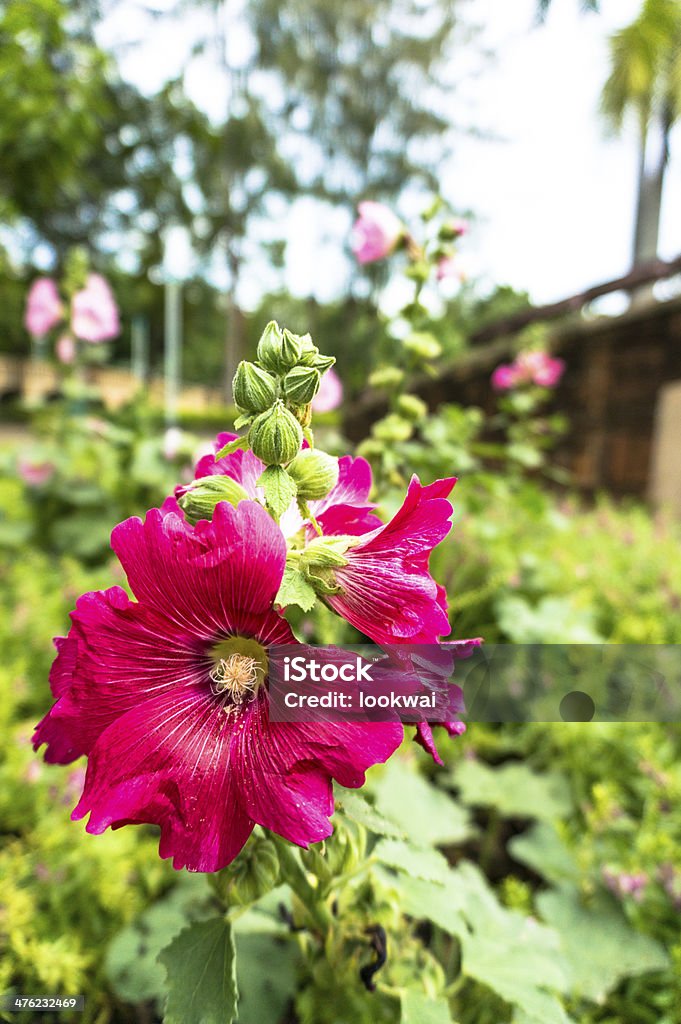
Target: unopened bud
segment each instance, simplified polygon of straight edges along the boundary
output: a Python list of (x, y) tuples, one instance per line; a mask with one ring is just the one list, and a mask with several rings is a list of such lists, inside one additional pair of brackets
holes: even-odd
[(345, 553), (354, 541), (351, 537), (320, 537), (311, 541), (300, 555), (299, 564), (308, 581), (318, 594), (325, 595), (338, 593), (341, 589), (336, 580), (335, 570), (348, 564)]
[(286, 408), (281, 400), (277, 400), (271, 408), (261, 414), (253, 421), (248, 434), (248, 441), (253, 453), (267, 465), (282, 465), (291, 461), (299, 452), (302, 442), (302, 429), (300, 424), (292, 413)]
[(213, 884), (222, 900), (227, 904), (249, 905), (273, 889), (279, 880), (279, 860), (276, 846), (271, 840), (259, 837), (250, 841), (238, 858), (233, 861), (231, 865), (218, 873)]
[(279, 368), (279, 356), (281, 348), (282, 338), (282, 333), (276, 321), (270, 321), (265, 328), (257, 345), (257, 357), (258, 361), (265, 369), (278, 372)]
[(282, 337), (280, 360), (281, 367), (284, 371), (293, 367), (298, 363), (301, 353), (301, 345), (299, 337), (286, 329), (284, 329)]
[(324, 452), (313, 449), (305, 449), (299, 453), (287, 467), (287, 471), (297, 484), (297, 495), (303, 500), (317, 500), (325, 497), (338, 482), (339, 472), (338, 459)]
[(287, 401), (296, 406), (303, 406), (309, 404), (318, 392), (321, 381), (321, 376), (318, 370), (307, 366), (296, 366), (287, 373), (283, 382), (284, 391)]
[(194, 525), (201, 519), (211, 520), (216, 504), (222, 501), (227, 501), (236, 507), (241, 500), (248, 500), (249, 496), (242, 486), (230, 477), (225, 475), (212, 475), (197, 479), (187, 487), (184, 493), (179, 499), (179, 504), (189, 522)]
[(376, 423), (372, 429), (373, 435), (380, 440), (386, 442), (398, 442), (408, 440), (411, 436), (413, 432), (413, 427), (411, 423), (395, 413), (391, 413)]
[(319, 355), (319, 351), (312, 341), (310, 334), (309, 333), (298, 337), (301, 349), (299, 359), (299, 363), (306, 366), (311, 366), (315, 365), (315, 360)]
[(403, 345), (405, 349), (422, 359), (428, 360), (437, 358), (441, 354), (442, 350), (441, 345), (432, 334), (425, 332), (414, 332), (403, 341)]
[(267, 371), (250, 362), (242, 361), (238, 366), (233, 381), (233, 390), (234, 400), (238, 408), (245, 412), (262, 412), (269, 408), (277, 398), (277, 390), (275, 380)]
[(396, 404), (400, 415), (412, 422), (417, 422), (423, 420), (427, 415), (428, 410), (426, 404), (421, 399), (414, 395), (406, 394), (399, 397)]
[(385, 366), (379, 368), (369, 375), (368, 382), (371, 387), (389, 389), (397, 387), (401, 384), (404, 378), (404, 372), (396, 367)]

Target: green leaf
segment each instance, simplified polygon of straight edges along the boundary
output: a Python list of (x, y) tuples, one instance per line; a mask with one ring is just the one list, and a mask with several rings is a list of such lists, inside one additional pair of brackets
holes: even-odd
[(400, 1024), (452, 1024), (452, 1020), (447, 999), (432, 999), (420, 992), (408, 989), (400, 993), (401, 1011)]
[(215, 459), (218, 460), (229, 454), (230, 454), (240, 449), (246, 449), (248, 445), (247, 438), (245, 437), (240, 437), (222, 447), (215, 455)]
[(439, 881), (443, 883), (447, 880), (449, 868), (446, 860), (437, 850), (420, 848), (404, 840), (386, 838), (379, 841), (373, 851), (373, 856), (388, 866), (408, 874), (413, 877), (419, 878), (429, 881)]
[(557, 882), (568, 880), (577, 882), (580, 875), (580, 870), (571, 852), (563, 842), (554, 827), (546, 822), (537, 822), (528, 831), (513, 837), (508, 844), (508, 850), (515, 860), (529, 867), (542, 877), (550, 881)]
[(667, 955), (661, 946), (651, 938), (632, 929), (621, 910), (609, 895), (599, 894), (588, 907), (583, 903), (577, 890), (568, 885), (560, 889), (541, 893), (537, 901), (538, 908), (544, 920), (555, 928), (560, 936), (563, 950), (571, 971), (572, 989), (576, 995), (601, 1003), (621, 979), (668, 967), (669, 963)]
[[(401, 873), (397, 881), (400, 893), (401, 906), (404, 912), (417, 920), (427, 919), (439, 927), (448, 934), (458, 937), (468, 929), (462, 914), (465, 903), (461, 889), (455, 883), (452, 875), (443, 883), (427, 881)], [(395, 882), (394, 876), (389, 881)]]
[(298, 567), (287, 565), (284, 571), (281, 585), (276, 598), (276, 603), (284, 608), (294, 605), (299, 607), (306, 612), (310, 611), (316, 602), (317, 596), (314, 589), (307, 580), (303, 572)]
[(217, 918), (192, 925), (182, 931), (160, 955), (159, 960), (166, 969), (168, 993), (163, 1024), (230, 1024), (235, 1018), (238, 998), (235, 968), (235, 950), (230, 924), (222, 918)]
[(257, 481), (257, 485), (263, 488), (267, 505), (273, 516), (278, 520), (288, 508), (296, 496), (297, 491), (296, 484), (281, 466), (271, 465), (266, 468)]
[(165, 973), (158, 961), (158, 955), (168, 944), (193, 919), (208, 914), (204, 901), (207, 894), (203, 879), (189, 874), (162, 900), (153, 905), (114, 937), (107, 949), (105, 960), (105, 969), (110, 982), (117, 995), (128, 1002), (137, 1003), (153, 999), (161, 1002), (165, 989)]
[(562, 776), (555, 774), (537, 774), (523, 763), (510, 763), (494, 769), (482, 761), (462, 760), (453, 771), (453, 780), (464, 803), (474, 806), (493, 806), (502, 816), (536, 818), (549, 821), (562, 818), (572, 809), (567, 783)]
[(415, 842), (421, 845), (453, 843), (462, 842), (474, 833), (467, 811), (458, 804), (455, 799), (426, 781), (417, 771), (411, 769), (403, 759), (393, 758), (379, 778), (372, 784), (372, 790), (375, 795), (377, 809), (387, 818), (395, 822)]
[(239, 995), (238, 1024), (264, 1024), (281, 1020), (285, 1009), (296, 989), (296, 966), (298, 958), (297, 951), (291, 941), (266, 934), (236, 934), (237, 964), (237, 979)]
[(395, 838), (404, 838), (404, 833), (402, 829), (384, 816), (359, 794), (339, 786), (335, 786), (336, 809), (341, 809), (348, 817), (377, 835)]

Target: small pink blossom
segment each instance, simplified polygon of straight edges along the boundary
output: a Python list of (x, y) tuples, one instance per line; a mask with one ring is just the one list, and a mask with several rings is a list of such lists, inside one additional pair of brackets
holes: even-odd
[(55, 281), (50, 278), (45, 277), (34, 280), (28, 294), (24, 322), (26, 328), (33, 337), (42, 337), (58, 324), (64, 315), (64, 310)]
[(636, 902), (642, 902), (644, 892), (649, 880), (646, 873), (640, 872), (632, 874), (624, 872), (616, 872), (606, 866), (602, 871), (602, 877), (605, 885), (612, 893), (620, 899), (630, 896)]
[(57, 358), (62, 364), (68, 365), (74, 362), (76, 354), (76, 345), (74, 340), (69, 334), (65, 334), (60, 337), (56, 343), (55, 350)]
[(451, 234), (455, 237), (461, 237), (469, 232), (469, 224), (467, 220), (457, 217), (448, 221), (446, 226)]
[(405, 231), (404, 226), (398, 217), (385, 205), (372, 201), (364, 201), (358, 205), (359, 216), (353, 227), (351, 242), (352, 251), (360, 264), (365, 264), (383, 259), (394, 250)]
[(20, 457), (17, 464), (17, 468), (20, 478), (30, 487), (40, 487), (45, 485), (53, 476), (56, 470), (55, 464), (49, 460), (37, 461)]
[(331, 367), (322, 377), (320, 389), (312, 402), (312, 408), (314, 412), (322, 413), (333, 411), (341, 405), (343, 398), (343, 385), (337, 373)]
[(91, 343), (99, 343), (116, 337), (120, 332), (120, 326), (118, 309), (110, 288), (106, 280), (100, 274), (89, 274), (85, 288), (74, 295), (72, 305), (72, 329), (76, 337)]
[(491, 378), (492, 387), (498, 391), (503, 391), (512, 389), (517, 384), (519, 379), (517, 369), (511, 364), (500, 364), (494, 371)]

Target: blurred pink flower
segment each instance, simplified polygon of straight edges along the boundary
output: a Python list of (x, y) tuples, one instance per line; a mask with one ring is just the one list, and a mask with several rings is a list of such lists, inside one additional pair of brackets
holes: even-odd
[(339, 407), (343, 399), (343, 385), (337, 374), (332, 367), (323, 375), (321, 383), (320, 389), (312, 402), (312, 408), (314, 412), (322, 413), (331, 411)]
[(116, 337), (120, 331), (120, 326), (118, 309), (109, 285), (101, 275), (89, 273), (85, 288), (74, 295), (72, 306), (72, 329), (76, 337), (91, 343), (99, 343)]
[(76, 354), (76, 347), (74, 339), (70, 335), (66, 334), (60, 337), (56, 343), (55, 350), (57, 358), (61, 363), (68, 365), (74, 362)]
[(492, 374), (491, 382), (494, 389), (499, 391), (508, 390), (520, 384), (532, 383), (540, 387), (553, 388), (558, 384), (565, 370), (565, 364), (563, 360), (552, 357), (543, 351), (533, 350), (520, 353), (512, 364), (500, 364)]
[(449, 279), (456, 279), (463, 283), (467, 279), (467, 275), (459, 259), (454, 256), (444, 256), (438, 261), (436, 269), (436, 277), (438, 281)]
[(516, 363), (521, 379), (530, 380), (538, 386), (553, 388), (557, 385), (564, 371), (565, 365), (563, 360), (551, 357), (544, 351), (535, 350), (522, 353), (516, 358)]
[(29, 290), (24, 320), (25, 327), (32, 336), (41, 337), (48, 333), (62, 318), (64, 310), (55, 281), (51, 278), (43, 277), (35, 280)]
[(511, 364), (500, 364), (494, 371), (491, 378), (492, 387), (498, 391), (508, 390), (514, 387), (518, 381), (518, 373), (516, 367)]
[(40, 461), (35, 461), (23, 458), (19, 458), (17, 468), (20, 477), (29, 487), (39, 487), (44, 485), (51, 479), (55, 472), (56, 468), (53, 462), (48, 460)]
[(385, 205), (372, 201), (364, 201), (358, 205), (359, 216), (353, 227), (351, 245), (353, 253), (360, 264), (364, 264), (380, 260), (391, 253), (404, 233), (404, 226), (398, 217)]
[(637, 903), (643, 899), (645, 888), (648, 882), (648, 877), (646, 873), (642, 872), (631, 874), (624, 872), (616, 872), (606, 866), (602, 871), (603, 880), (607, 888), (620, 899), (630, 895)]
[(460, 237), (468, 233), (469, 227), (468, 221), (462, 218), (454, 218), (447, 223), (447, 227), (452, 234), (456, 237)]

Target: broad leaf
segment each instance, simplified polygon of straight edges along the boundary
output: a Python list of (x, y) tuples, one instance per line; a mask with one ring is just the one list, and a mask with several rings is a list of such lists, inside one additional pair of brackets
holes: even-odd
[(473, 834), (468, 812), (458, 804), (454, 798), (425, 781), (417, 771), (413, 770), (400, 758), (392, 758), (382, 775), (372, 784), (372, 790), (375, 795), (377, 809), (388, 818), (398, 824), (413, 841), (422, 845), (435, 844), (450, 844), (462, 842)]
[(284, 608), (294, 605), (298, 606), (305, 612), (310, 611), (316, 602), (317, 596), (315, 591), (305, 577), (302, 571), (294, 566), (286, 566), (275, 602)]
[(447, 880), (449, 870), (447, 861), (437, 850), (418, 847), (406, 841), (398, 839), (387, 838), (381, 840), (374, 849), (373, 856), (386, 865), (406, 873), (411, 876), (429, 881), (437, 881), (443, 883)]
[(395, 838), (404, 838), (404, 831), (397, 825), (383, 815), (359, 794), (336, 785), (334, 789), (337, 810), (340, 807), (348, 817), (377, 835)]
[(400, 996), (401, 1008), (400, 1024), (452, 1024), (452, 1019), (447, 1001), (443, 999), (432, 999), (420, 992), (409, 989), (402, 991)]
[(266, 503), (273, 516), (278, 520), (288, 508), (296, 496), (297, 488), (295, 483), (282, 467), (273, 465), (267, 467), (258, 479), (257, 485), (263, 488)]
[(457, 765), (453, 773), (453, 781), (460, 791), (461, 799), (468, 805), (494, 807), (502, 816), (534, 818), (549, 820), (560, 819), (570, 812), (571, 806), (567, 784), (562, 776), (554, 774), (537, 774), (524, 764), (514, 762), (494, 768), (480, 761), (464, 760)]
[(168, 993), (163, 1024), (231, 1024), (236, 1015), (237, 991), (234, 944), (230, 924), (221, 917), (191, 925), (182, 931), (160, 955), (159, 960), (166, 970)]
[(292, 941), (261, 933), (236, 934), (237, 962), (237, 978), (239, 995), (238, 1014), (238, 1024), (264, 1024), (281, 1020), (284, 1011), (296, 988), (296, 965), (298, 957), (297, 951)]
[(540, 894), (537, 901), (538, 908), (544, 920), (556, 929), (560, 936), (564, 953), (571, 970), (572, 989), (576, 995), (599, 1002), (624, 978), (666, 968), (669, 964), (667, 955), (661, 946), (652, 939), (632, 929), (621, 910), (610, 896), (602, 893), (588, 906), (583, 903), (577, 890), (568, 886)]
[(508, 844), (509, 851), (515, 860), (529, 867), (539, 875), (550, 881), (561, 882), (566, 880), (577, 881), (580, 874), (579, 868), (571, 852), (563, 842), (553, 826), (545, 822), (537, 822), (528, 831), (513, 837)]

